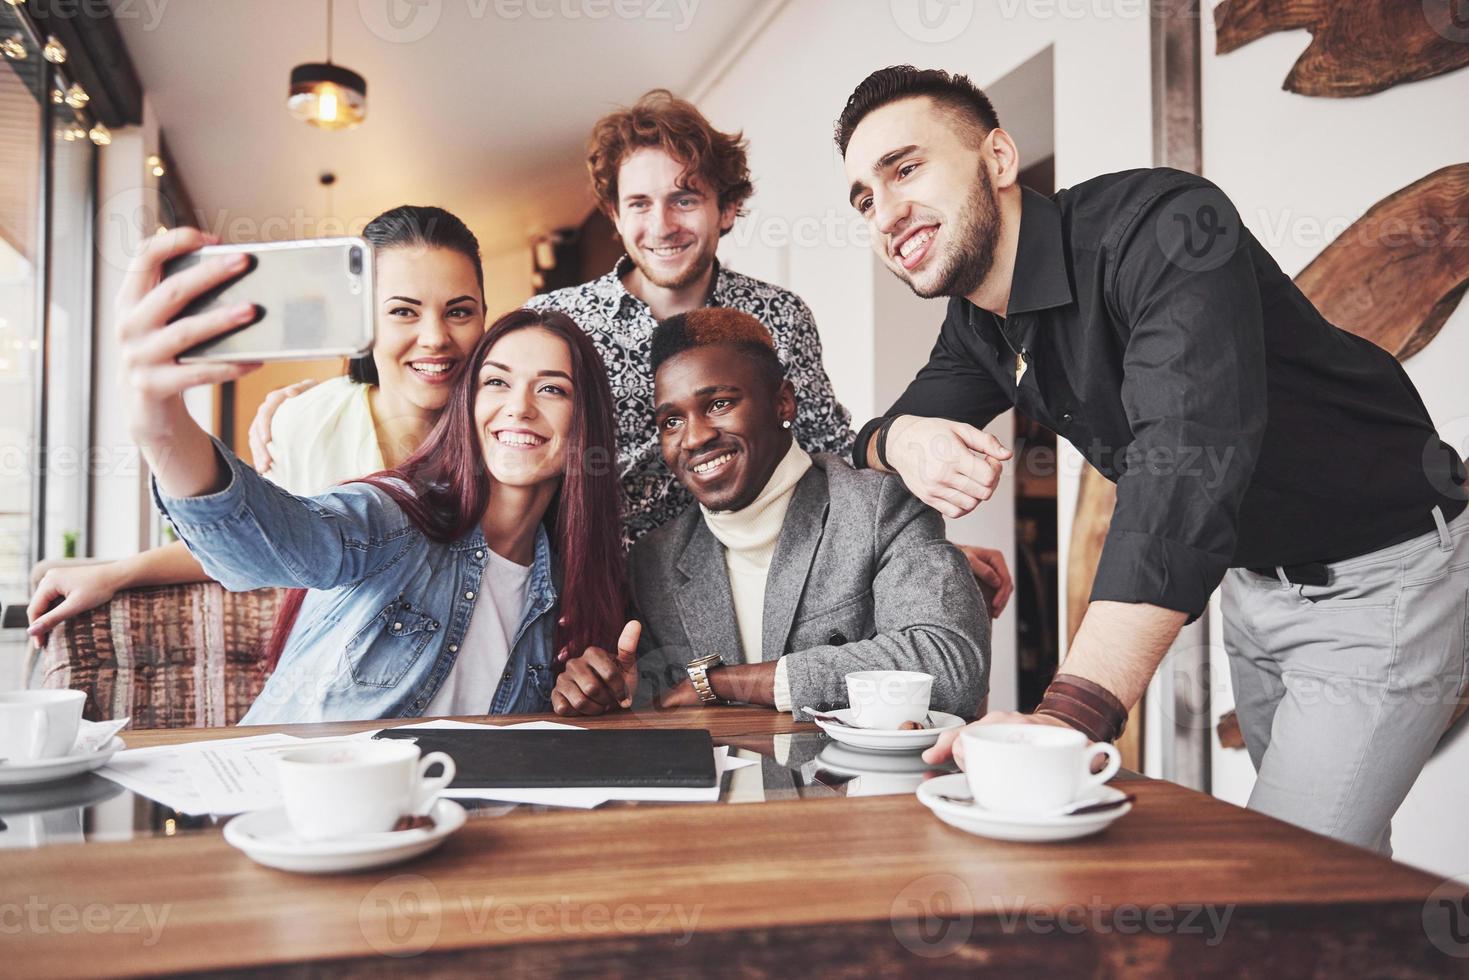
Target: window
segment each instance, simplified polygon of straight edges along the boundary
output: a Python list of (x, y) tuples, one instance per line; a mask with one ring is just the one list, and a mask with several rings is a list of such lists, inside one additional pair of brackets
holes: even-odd
[[(92, 267), (97, 148), (89, 134), (94, 126), (63, 68), (48, 61), (22, 7), (0, 3), (0, 187), (0, 603), (23, 603), (29, 598), (29, 570), (39, 558), (86, 556), (92, 397), (93, 284)], [(27, 637), (21, 630), (0, 630), (0, 691), (22, 685)]]
[[(36, 402), (39, 394), (38, 371), (42, 324), (39, 300), (44, 266), (42, 228), (44, 85), (50, 67), (10, 5), (0, 5), (0, 38), (5, 50), (0, 70), (0, 594), (9, 599), (28, 595), (27, 576), (34, 548)], [(10, 688), (19, 680), (19, 655), (24, 651), (25, 635), (14, 630), (0, 632), (0, 679)]]

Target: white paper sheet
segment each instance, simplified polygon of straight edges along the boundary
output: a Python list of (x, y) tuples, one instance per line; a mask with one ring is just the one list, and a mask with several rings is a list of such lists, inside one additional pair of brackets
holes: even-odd
[(305, 741), (285, 734), (262, 735), (120, 751), (97, 773), (133, 791), (188, 815), (231, 814), (280, 804), (272, 757), (284, 747), (293, 747)]

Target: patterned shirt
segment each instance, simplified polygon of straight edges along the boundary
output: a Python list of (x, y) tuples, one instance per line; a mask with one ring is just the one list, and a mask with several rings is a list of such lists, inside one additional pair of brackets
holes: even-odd
[[(648, 306), (626, 290), (621, 278), (633, 267), (625, 255), (608, 274), (590, 282), (533, 297), (525, 306), (536, 309), (554, 309), (569, 315), (589, 334), (606, 364), (617, 414), (619, 472), (627, 498), (624, 519), (624, 539), (629, 545), (643, 534), (671, 520), (693, 501), (691, 496), (664, 467), (654, 424), (653, 375), (650, 365), (651, 334), (657, 322)], [(822, 349), (814, 319), (807, 305), (791, 291), (728, 270), (716, 262), (712, 287), (706, 305), (737, 309), (755, 316), (770, 330), (780, 359), (797, 394), (797, 413), (792, 434), (807, 452), (849, 453), (853, 439), (849, 413), (836, 399), (822, 361)]]

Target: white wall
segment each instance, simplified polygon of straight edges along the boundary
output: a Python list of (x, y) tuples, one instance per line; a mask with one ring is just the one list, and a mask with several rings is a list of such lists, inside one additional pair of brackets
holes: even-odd
[[(921, 0), (845, 0), (837, 2), (793, 2), (782, 7), (732, 64), (720, 64), (717, 78), (695, 86), (701, 107), (720, 128), (742, 129), (750, 141), (750, 162), (756, 187), (750, 213), (725, 240), (720, 255), (731, 267), (791, 288), (811, 305), (823, 338), (826, 365), (838, 395), (860, 425), (889, 404), (896, 375), (910, 373), (931, 347), (943, 314), (937, 303), (925, 307), (873, 260), (865, 229), (847, 203), (840, 157), (832, 141), (833, 124), (852, 89), (873, 69), (903, 63), (967, 73), (981, 86), (989, 87), (1018, 69), (1049, 71), (1042, 54), (1049, 48), (1054, 70), (1054, 124), (1036, 125), (1040, 83), (1027, 84), (1025, 71), (997, 104), (1003, 125), (1017, 137), (1023, 164), (1055, 153), (1059, 187), (1104, 172), (1148, 165), (1151, 159), (1149, 44), (1146, 4), (1135, 14), (1086, 19), (1068, 15), (1065, 5), (1029, 0), (936, 4)], [(991, 509), (952, 529), (956, 539), (1003, 544), (1013, 565), (1013, 491), (1006, 486), (1004, 498), (985, 505)], [(1014, 703), (1014, 611), (997, 622), (993, 707)], [(997, 421), (1004, 439), (1014, 430), (1007, 417)]]
[(486, 324), (491, 323), (501, 315), (522, 305), (533, 293), (531, 281), (533, 263), (529, 244), (523, 247), (500, 253), (483, 256), (485, 286)]
[[(1441, 167), (1469, 161), (1469, 131), (1464, 110), (1469, 103), (1469, 70), (1396, 87), (1370, 97), (1347, 99), (1308, 98), (1283, 91), (1280, 84), (1309, 39), (1304, 30), (1269, 36), (1224, 56), (1215, 56), (1212, 18), (1204, 18), (1203, 101), (1204, 173), (1231, 196), (1246, 223), (1288, 274), (1295, 275), (1353, 220), (1382, 198)], [(1398, 859), (1447, 875), (1469, 871), (1469, 842), (1464, 815), (1469, 805), (1469, 739), (1460, 738), (1432, 760), (1394, 822), (1394, 848)], [(1469, 362), (1469, 303), (1452, 316), (1436, 339), (1405, 365), (1443, 435), (1469, 456), (1469, 389), (1464, 382), (1464, 365)], [(1247, 797), (1254, 774), (1243, 751), (1221, 752), (1216, 745), (1215, 792), (1237, 800)], [(1227, 671), (1216, 671), (1216, 710), (1229, 707)]]

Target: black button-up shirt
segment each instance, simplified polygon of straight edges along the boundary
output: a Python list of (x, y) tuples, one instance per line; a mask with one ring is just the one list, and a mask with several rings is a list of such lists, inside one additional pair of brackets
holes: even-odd
[[(1179, 171), (1156, 169), (1104, 175), (1047, 198), (1025, 189), (1010, 303), (1004, 319), (953, 297), (930, 360), (887, 414), (949, 418), (981, 426), (1013, 405), (1068, 439), (1101, 473), (1118, 484), (1117, 501), (1091, 598), (1148, 603), (1198, 616), (1228, 568), (1338, 561), (1432, 529), (1435, 504), (1449, 520), (1464, 508), (1464, 467), (1456, 452), (1440, 440), (1421, 400), (1399, 363), (1384, 350), (1327, 322), (1246, 229), (1228, 198), (1207, 180)], [(881, 417), (863, 427), (853, 455), (860, 467)], [(1017, 386), (1017, 357), (1025, 364)]]

